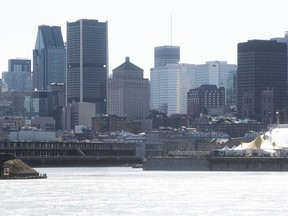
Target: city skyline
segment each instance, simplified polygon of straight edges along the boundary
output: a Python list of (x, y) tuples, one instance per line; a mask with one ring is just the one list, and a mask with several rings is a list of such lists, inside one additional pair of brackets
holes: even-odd
[(166, 1), (134, 1), (130, 0), (116, 1), (93, 1), (85, 0), (81, 1), (61, 2), (52, 0), (47, 4), (41, 4), (42, 9), (36, 10), (40, 2), (32, 0), (25, 2), (17, 0), (3, 2), (0, 23), (3, 30), (0, 35), (0, 77), (4, 71), (8, 71), (8, 60), (18, 58), (32, 59), (32, 54), (39, 25), (61, 26), (65, 43), (67, 32), (66, 26), (67, 22), (74, 22), (80, 19), (95, 19), (101, 22), (108, 22), (109, 48), (109, 73), (111, 74), (113, 69), (120, 65), (125, 57), (129, 56), (133, 62), (144, 70), (144, 77), (149, 78), (150, 70), (153, 66), (153, 53), (154, 47), (168, 45), (181, 46), (181, 63), (198, 64), (203, 64), (207, 61), (226, 61), (230, 64), (237, 64), (237, 44), (243, 42), (254, 39), (267, 39), (284, 36), (285, 31), (287, 30), (285, 4), (285, 0), (265, 1), (244, 1), (232, 2), (227, 0), (211, 1), (207, 0), (201, 1), (170, 0)]

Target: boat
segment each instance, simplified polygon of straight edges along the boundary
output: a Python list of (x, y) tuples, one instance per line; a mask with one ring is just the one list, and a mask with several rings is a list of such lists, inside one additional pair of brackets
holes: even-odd
[(131, 167), (134, 168), (143, 168), (143, 164), (135, 164)]
[(2, 153), (1, 155), (0, 153), (0, 179), (27, 179), (47, 179), (47, 173), (41, 174), (37, 171), (21, 160), (19, 159), (13, 154)]

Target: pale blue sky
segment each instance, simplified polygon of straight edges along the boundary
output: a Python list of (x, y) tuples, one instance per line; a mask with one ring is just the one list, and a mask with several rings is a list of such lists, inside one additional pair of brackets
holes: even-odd
[(73, 22), (79, 19), (97, 19), (101, 21), (108, 21), (109, 47), (109, 72), (124, 62), (126, 56), (130, 57), (131, 62), (144, 69), (145, 77), (149, 78), (150, 69), (153, 65), (154, 51), (154, 46), (170, 45), (171, 39), (171, 24), (170, 19), (172, 13), (172, 43), (181, 47), (181, 63), (202, 64), (211, 60), (227, 61), (232, 64), (237, 64), (237, 43), (253, 39), (269, 39), (273, 37), (282, 37), (288, 29), (288, 2), (284, 0), (241, 0), (237, 1), (229, 0), (124, 0), (83, 0), (79, 1), (71, 0), (51, 0), (47, 1), (41, 0), (10, 0), (1, 2), (0, 11), (0, 72), (6, 71), (8, 67), (8, 60), (16, 57), (32, 59), (32, 53), (35, 43), (38, 25), (61, 26), (64, 39), (66, 42), (66, 22)]

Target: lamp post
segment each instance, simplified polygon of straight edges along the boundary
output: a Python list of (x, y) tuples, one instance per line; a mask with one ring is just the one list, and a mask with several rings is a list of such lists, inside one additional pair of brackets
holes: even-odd
[(279, 123), (279, 113), (280, 112), (276, 111), (276, 124), (278, 127)]

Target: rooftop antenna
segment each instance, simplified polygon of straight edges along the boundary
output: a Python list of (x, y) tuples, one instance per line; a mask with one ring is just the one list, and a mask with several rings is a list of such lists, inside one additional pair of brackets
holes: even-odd
[(172, 45), (172, 14), (171, 12), (170, 19), (170, 33), (171, 47)]

